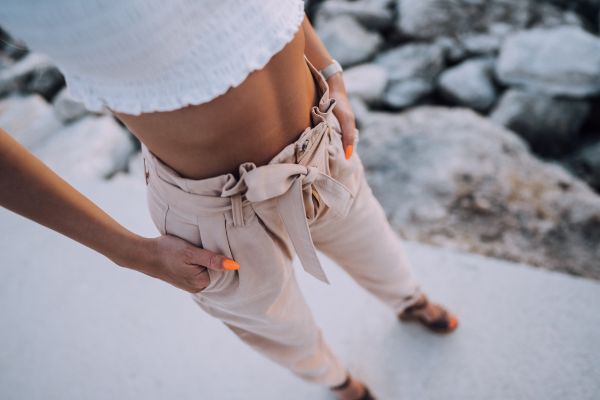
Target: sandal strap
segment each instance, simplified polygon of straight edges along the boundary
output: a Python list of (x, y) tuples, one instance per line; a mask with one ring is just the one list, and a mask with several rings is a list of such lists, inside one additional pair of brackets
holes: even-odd
[(340, 384), (329, 388), (332, 390), (341, 390), (346, 388), (350, 385), (351, 381), (351, 378), (349, 373), (347, 373), (347, 376), (343, 383)]
[(418, 303), (409, 306), (404, 309), (403, 314), (406, 313), (411, 313), (411, 312), (425, 308), (429, 305), (429, 300), (426, 296), (425, 298), (425, 301), (421, 303), (416, 302)]

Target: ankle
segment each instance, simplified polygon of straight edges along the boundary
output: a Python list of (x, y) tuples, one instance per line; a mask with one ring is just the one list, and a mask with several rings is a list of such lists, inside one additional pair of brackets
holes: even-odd
[(338, 400), (353, 400), (361, 398), (366, 393), (367, 389), (365, 385), (361, 382), (356, 379), (349, 373), (348, 373), (344, 382), (335, 386), (329, 388), (335, 395)]

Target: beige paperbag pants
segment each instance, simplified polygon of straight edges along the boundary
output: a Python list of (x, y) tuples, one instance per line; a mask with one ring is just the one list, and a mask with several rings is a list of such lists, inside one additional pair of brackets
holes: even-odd
[(154, 223), (161, 234), (175, 235), (198, 246), (229, 257), (240, 263), (240, 270), (209, 271), (210, 285), (192, 297), (203, 310), (221, 321), (243, 341), (262, 354), (308, 381), (329, 386), (341, 384), (347, 371), (325, 340), (297, 284), (292, 265), (293, 254), (297, 254), (304, 270), (318, 279), (329, 283), (317, 256), (315, 247), (337, 262), (357, 282), (397, 313), (416, 300), (421, 290), (410, 269), (399, 238), (389, 225), (383, 210), (366, 181), (362, 162), (356, 152), (346, 161), (342, 147), (340, 125), (333, 112), (337, 100), (330, 98), (327, 82), (305, 56), (319, 90), (320, 101), (311, 111), (311, 123), (295, 141), (287, 146), (266, 165), (258, 166), (250, 161), (239, 165), (239, 180), (231, 173), (198, 180), (184, 178), (163, 162), (142, 143), (142, 149), (146, 175), (148, 207)]

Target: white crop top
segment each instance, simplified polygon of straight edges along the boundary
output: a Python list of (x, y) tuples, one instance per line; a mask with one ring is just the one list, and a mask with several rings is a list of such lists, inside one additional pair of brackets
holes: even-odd
[(115, 111), (138, 115), (143, 112), (166, 111), (206, 102), (241, 84), (250, 72), (261, 68), (291, 40), (300, 27), (304, 16), (304, 0), (125, 0), (113, 1), (91, 0), (0, 0), (0, 25), (14, 37), (22, 40), (31, 50), (47, 55), (65, 76), (68, 92), (92, 111), (105, 111), (105, 106)]

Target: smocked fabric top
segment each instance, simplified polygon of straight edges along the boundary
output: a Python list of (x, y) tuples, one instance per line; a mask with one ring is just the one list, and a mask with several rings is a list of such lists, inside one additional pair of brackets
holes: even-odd
[(206, 102), (241, 84), (252, 71), (260, 69), (291, 40), (299, 28), (304, 16), (304, 0), (126, 0), (112, 1), (90, 0), (2, 0), (0, 8), (0, 25), (12, 36), (22, 40), (31, 50), (47, 55), (64, 74), (68, 92), (92, 111), (101, 112), (109, 108), (115, 111), (137, 115), (144, 112), (165, 111)]

